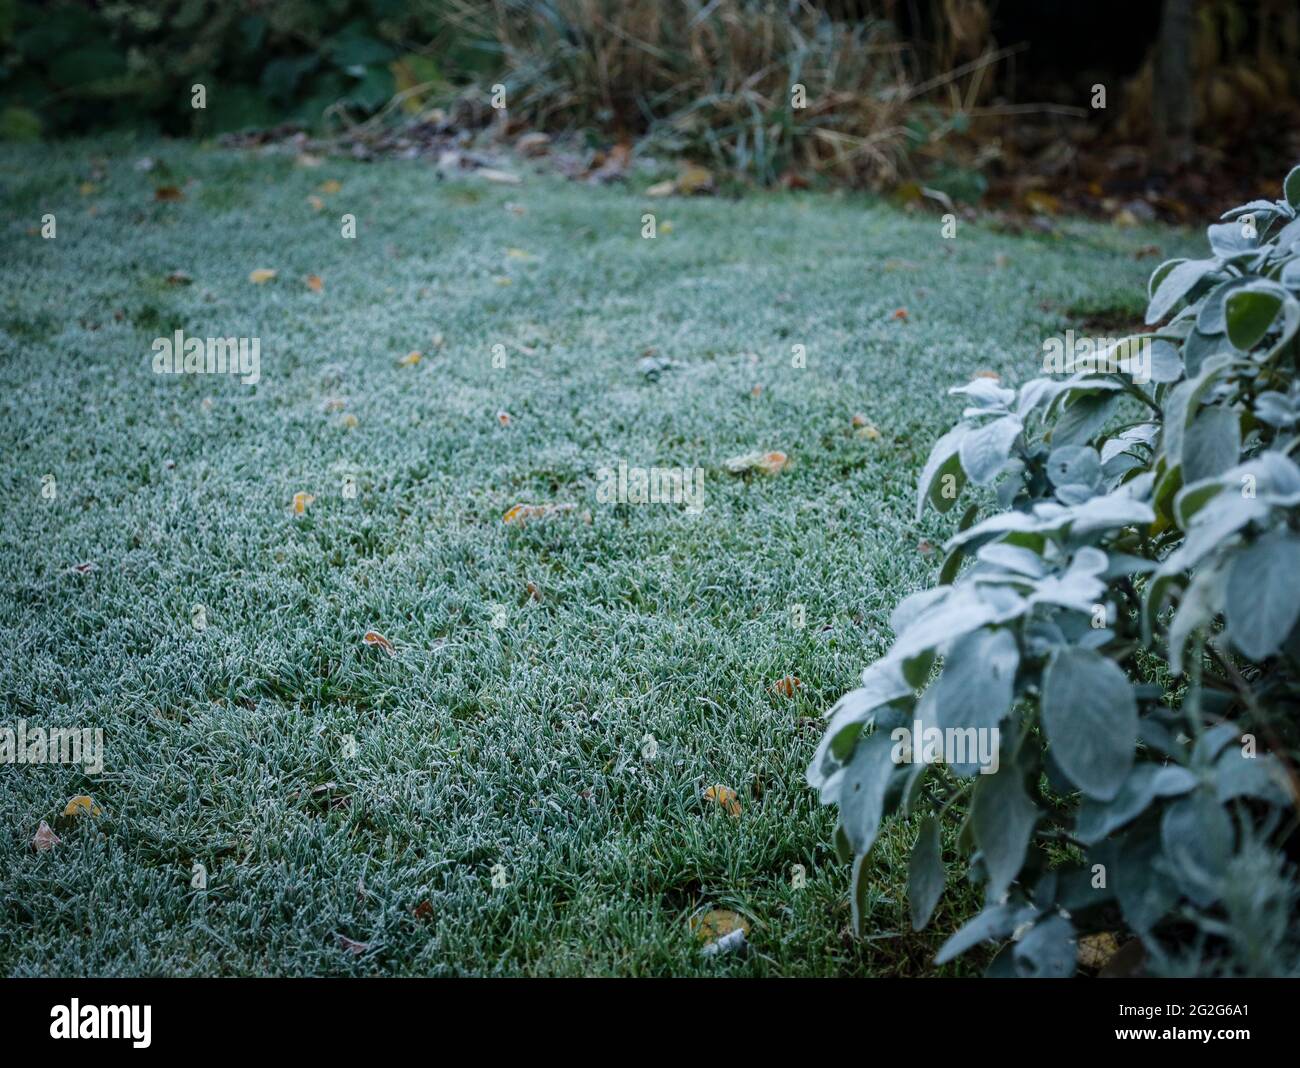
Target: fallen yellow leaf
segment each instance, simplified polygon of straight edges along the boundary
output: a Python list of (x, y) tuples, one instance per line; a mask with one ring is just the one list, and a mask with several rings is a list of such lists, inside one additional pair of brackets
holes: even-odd
[(342, 426), (348, 429), (355, 429), (359, 424), (359, 420), (353, 413), (347, 413), (340, 420)]
[(69, 800), (64, 810), (64, 816), (71, 817), (82, 815), (99, 816), (102, 810), (97, 806), (89, 795), (77, 795)]
[(418, 351), (413, 351), (402, 357), (398, 362), (400, 366), (414, 366), (419, 363), (422, 358), (422, 353)]
[(293, 498), (293, 510), (296, 515), (303, 515), (308, 507), (316, 498), (311, 494), (304, 491), (298, 491)]
[(751, 929), (749, 921), (740, 914), (730, 910), (714, 909), (692, 919), (691, 924), (696, 937), (703, 942), (713, 942), (738, 929), (743, 931), (747, 937)]
[(323, 280), (317, 275), (313, 274), (306, 277), (306, 284), (309, 289), (314, 292), (319, 293), (323, 291)]
[(508, 258), (527, 261), (537, 259), (535, 255), (522, 249), (512, 247), (506, 250), (506, 255)]
[(261, 268), (253, 270), (249, 275), (249, 281), (254, 284), (261, 285), (277, 277), (277, 270)]
[(318, 191), (323, 194), (330, 195), (339, 193), (341, 190), (341, 183), (337, 180), (331, 179), (322, 182), (318, 188)]
[(1059, 212), (1060, 204), (1058, 198), (1051, 194), (1040, 190), (1029, 190), (1022, 196), (1022, 201), (1026, 209), (1034, 213), (1055, 215)]
[(710, 191), (713, 187), (713, 175), (708, 169), (694, 164), (687, 164), (680, 171), (675, 181), (676, 191), (684, 195), (692, 195), (698, 192)]
[(1114, 934), (1107, 932), (1100, 932), (1079, 937), (1077, 945), (1079, 965), (1091, 969), (1101, 969), (1121, 949)]
[(716, 784), (707, 788), (703, 793), (704, 799), (713, 801), (725, 810), (729, 815), (736, 816), (741, 815), (741, 807), (735, 791), (728, 787), (720, 784)]

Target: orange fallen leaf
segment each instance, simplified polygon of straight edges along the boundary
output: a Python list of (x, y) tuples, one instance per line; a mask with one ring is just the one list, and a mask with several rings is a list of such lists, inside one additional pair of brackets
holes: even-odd
[(32, 844), (35, 850), (39, 852), (51, 849), (62, 841), (49, 826), (45, 820), (41, 820), (38, 828), (32, 840)]
[(774, 451), (766, 453), (753, 452), (729, 458), (724, 461), (724, 467), (730, 474), (743, 474), (752, 470), (760, 470), (768, 474), (777, 474), (788, 464), (788, 457), (782, 452)]
[(370, 646), (374, 646), (381, 649), (390, 656), (395, 656), (395, 648), (391, 641), (376, 631), (371, 630), (366, 632), (363, 638), (363, 643)]
[(538, 505), (521, 503), (510, 508), (502, 517), (503, 523), (523, 525), (527, 521), (533, 519), (543, 519), (555, 514), (565, 513), (573, 510), (576, 506), (572, 504), (544, 504)]
[(974, 373), (974, 378), (986, 378), (995, 381), (1000, 381), (1000, 374), (990, 370), (980, 370)]
[(63, 813), (65, 817), (73, 817), (81, 815), (99, 816), (102, 811), (89, 795), (75, 795), (68, 801)]
[(499, 410), (496, 414), (496, 418), (499, 424), (504, 427), (510, 425), (511, 421), (511, 416), (504, 410)]
[(294, 494), (292, 505), (295, 515), (303, 515), (308, 507), (316, 498), (311, 494), (304, 491), (300, 491)]
[(531, 581), (527, 583), (526, 588), (529, 595), (534, 601), (540, 602), (542, 599), (542, 595), (540, 589), (535, 583)]
[(713, 801), (725, 810), (729, 815), (736, 816), (741, 815), (741, 807), (735, 791), (728, 787), (720, 784), (716, 784), (707, 788), (703, 793), (704, 799)]
[(855, 431), (855, 436), (872, 440), (877, 440), (881, 436), (879, 430), (861, 413), (855, 413), (851, 419), (851, 424)]
[(772, 684), (771, 689), (775, 694), (789, 698), (794, 696), (796, 690), (802, 687), (801, 681), (796, 676), (786, 676)]
[(429, 900), (425, 899), (415, 906), (412, 910), (414, 917), (422, 921), (426, 921), (431, 920), (434, 914), (434, 908)]
[(760, 399), (764, 388), (762, 384), (755, 384), (751, 389), (750, 394), (753, 399)]
[(892, 318), (901, 321), (908, 321), (909, 315), (906, 308), (899, 308), (894, 311)]
[(261, 285), (273, 279), (277, 276), (277, 271), (273, 269), (260, 268), (252, 271), (249, 275), (249, 281), (254, 284)]
[(309, 204), (315, 211), (319, 212), (323, 210), (325, 206), (324, 201), (318, 196), (313, 194), (308, 196), (307, 200)]
[(306, 286), (312, 291), (318, 293), (323, 292), (323, 281), (320, 276), (313, 274), (306, 277)]
[(170, 185), (155, 188), (154, 196), (156, 201), (168, 201), (172, 202), (184, 200), (184, 193), (179, 187)]
[(419, 363), (422, 358), (422, 353), (418, 351), (412, 351), (407, 354), (398, 361), (399, 366), (414, 366)]

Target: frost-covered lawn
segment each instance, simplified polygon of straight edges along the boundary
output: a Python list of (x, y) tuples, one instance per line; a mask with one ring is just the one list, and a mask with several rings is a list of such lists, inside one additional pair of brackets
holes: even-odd
[[(854, 196), (754, 195), (745, 199), (646, 200), (636, 188), (593, 188), (532, 175), (519, 186), (437, 178), (425, 162), (296, 166), (293, 157), (109, 141), (0, 151), (1, 727), (102, 727), (105, 769), (95, 777), (69, 766), (0, 765), (0, 971), (21, 974), (927, 974), (935, 947), (978, 905), (968, 888), (952, 884), (929, 931), (911, 934), (903, 886), (913, 827), (893, 826), (876, 847), (867, 942), (848, 936), (847, 870), (832, 854), (832, 821), (802, 781), (825, 711), (888, 642), (887, 615), (899, 598), (932, 579), (954, 517), (913, 521), (913, 485), (931, 442), (961, 408), (941, 390), (985, 369), (1015, 384), (1039, 370), (1042, 339), (1093, 315), (1133, 313), (1153, 263), (1133, 251), (1174, 236), (1068, 223), (1054, 236), (1019, 238), (962, 223), (956, 240), (941, 239), (939, 222)], [(175, 334), (260, 338), (260, 380), (152, 373), (152, 342)], [(703, 468), (704, 506), (602, 503), (600, 470), (619, 466)], [(752, 923), (749, 955), (702, 958), (689, 920), (710, 907), (742, 912)], [(777, 475), (730, 476), (723, 461), (754, 450), (786, 452), (789, 465)], [(518, 503), (575, 505), (545, 521), (502, 523)], [(102, 815), (64, 818), (68, 798), (86, 793)], [(735, 790), (739, 814), (701, 795), (713, 784)], [(62, 842), (38, 853), (30, 840), (45, 819)], [(641, 238), (643, 212), (657, 213), (659, 237)], [(183, 200), (155, 200), (156, 185), (182, 188)], [(395, 655), (362, 640), (369, 630), (391, 640)], [(56, 215), (57, 238), (41, 237), (43, 214)], [(344, 213), (356, 216), (356, 239), (340, 236)], [(316, 498), (295, 516), (295, 493)]]

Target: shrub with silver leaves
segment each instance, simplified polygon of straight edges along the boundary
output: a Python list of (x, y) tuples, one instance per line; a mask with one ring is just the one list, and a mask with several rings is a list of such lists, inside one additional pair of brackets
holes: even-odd
[[(1106, 932), (1142, 951), (1125, 956), (1149, 973), (1295, 974), (1300, 963), (1296, 939), (1243, 929), (1263, 915), (1274, 932), (1296, 931), (1296, 874), (1286, 855), (1296, 849), (1300, 691), (1300, 394), (1300, 170), (1284, 181), (1282, 200), (1247, 203), (1208, 228), (1209, 256), (1165, 262), (1151, 276), (1145, 333), (1118, 341), (1102, 360), (1012, 389), (985, 378), (953, 390), (967, 403), (960, 423), (937, 442), (922, 473), (917, 506), (949, 510), (969, 484), (993, 488), (999, 510), (983, 519), (971, 504), (947, 548), (937, 587), (907, 597), (891, 617), (894, 645), (835, 706), (807, 777), (825, 804), (839, 805), (837, 846), (853, 864), (854, 920), (861, 927), (865, 861), (885, 819), (921, 815), (908, 875), (913, 926), (926, 927), (944, 890), (944, 818), (964, 814), (956, 842), (971, 878), (985, 888), (985, 908), (950, 937), (936, 958), (940, 964), (987, 940), (1003, 942), (989, 973), (1061, 977), (1077, 973), (1079, 939)], [(924, 734), (996, 729), (1000, 747), (992, 766), (930, 762), (897, 745), (898, 730), (917, 725)], [(1243, 872), (1264, 872), (1245, 888)]]

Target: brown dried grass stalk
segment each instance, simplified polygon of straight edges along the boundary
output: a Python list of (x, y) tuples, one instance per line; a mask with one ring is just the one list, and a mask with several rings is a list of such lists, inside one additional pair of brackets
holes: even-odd
[[(616, 137), (646, 137), (663, 150), (689, 155), (770, 183), (792, 168), (833, 174), (835, 178), (877, 186), (894, 181), (910, 147), (905, 123), (920, 105), (913, 88), (919, 80), (913, 55), (888, 20), (867, 15), (853, 21), (836, 21), (804, 0), (608, 0), (451, 0), (453, 16), (468, 32), (495, 39), (504, 57), (511, 119), (539, 129), (592, 128)], [(792, 86), (804, 85), (807, 107), (792, 107)], [(970, 78), (979, 77), (985, 63), (970, 66)]]

